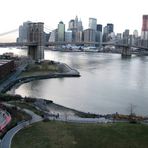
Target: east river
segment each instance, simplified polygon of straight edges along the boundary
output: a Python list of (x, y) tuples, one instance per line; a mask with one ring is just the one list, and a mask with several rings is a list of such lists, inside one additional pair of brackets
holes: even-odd
[[(132, 104), (134, 112), (139, 115), (148, 115), (148, 56), (142, 56), (144, 57), (137, 56), (133, 56), (129, 59), (122, 59), (120, 54), (102, 53), (91, 53), (69, 52), (63, 52), (51, 51), (45, 50), (45, 59), (63, 62), (76, 69), (80, 72), (81, 76), (80, 78), (60, 78), (52, 79), (38, 80), (23, 84), (17, 88), (13, 88), (9, 93), (19, 94), (23, 96), (28, 96), (48, 99), (52, 100), (56, 103), (69, 107), (83, 111), (88, 112), (104, 114), (109, 113), (114, 113), (116, 112), (126, 114), (130, 114), (130, 105)], [(27, 53), (26, 49), (6, 48), (0, 48), (0, 54), (6, 52), (13, 52), (20, 55), (26, 55)]]

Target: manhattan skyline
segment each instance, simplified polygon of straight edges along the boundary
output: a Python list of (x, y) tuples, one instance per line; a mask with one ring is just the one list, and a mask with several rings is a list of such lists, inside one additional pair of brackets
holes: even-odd
[[(17, 28), (24, 22), (30, 20), (28, 21), (39, 22), (44, 22), (47, 27), (48, 25), (48, 28), (53, 29), (57, 28), (59, 21), (63, 21), (66, 26), (66, 30), (68, 27), (68, 23), (71, 19), (75, 18), (76, 14), (81, 19), (83, 23), (84, 29), (88, 28), (88, 21), (90, 17), (96, 18), (98, 24), (102, 24), (104, 26), (108, 23), (113, 23), (114, 27), (115, 33), (122, 33), (125, 29), (129, 29), (131, 34), (136, 29), (141, 35), (142, 21), (142, 15), (144, 14), (148, 14), (147, 5), (146, 6), (147, 2), (146, 0), (129, 1), (125, 0), (118, 0), (106, 1), (108, 0), (100, 1), (95, 0), (87, 1), (81, 1), (75, 0), (74, 2), (69, 0), (58, 1), (58, 0), (51, 1), (45, 0), (39, 0), (37, 1), (33, 0), (29, 1), (29, 0), (24, 1), (24, 0), (18, 1), (20, 0), (16, 0), (10, 1), (6, 0), (1, 2), (2, 7), (0, 11), (1, 21), (0, 33), (6, 32)], [(2, 38), (6, 38), (5, 36)], [(2, 40), (1, 36), (0, 40)]]

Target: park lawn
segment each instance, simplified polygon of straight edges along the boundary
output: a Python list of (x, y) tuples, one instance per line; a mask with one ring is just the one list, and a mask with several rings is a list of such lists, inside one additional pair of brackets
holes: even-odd
[(27, 128), (22, 130), (18, 133), (15, 136), (12, 141), (12, 148), (148, 148), (148, 126), (140, 124), (121, 123), (109, 124), (79, 124), (60, 122), (52, 121), (48, 121), (50, 122), (42, 122), (36, 123)]

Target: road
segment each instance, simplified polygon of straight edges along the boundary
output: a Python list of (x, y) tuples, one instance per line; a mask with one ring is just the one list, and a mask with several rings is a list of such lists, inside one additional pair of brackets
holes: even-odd
[(0, 148), (11, 148), (11, 142), (14, 135), (20, 130), (24, 128), (30, 124), (37, 122), (42, 121), (42, 118), (31, 111), (26, 109), (23, 110), (33, 118), (29, 121), (21, 122), (21, 123), (10, 130), (9, 130), (3, 138), (1, 142)]
[(20, 66), (19, 66), (13, 74), (11, 74), (11, 76), (1, 84), (0, 85), (0, 91), (1, 93), (3, 89), (9, 86), (9, 84), (16, 80), (17, 78), (20, 74), (25, 68), (27, 65), (28, 64), (24, 64)]

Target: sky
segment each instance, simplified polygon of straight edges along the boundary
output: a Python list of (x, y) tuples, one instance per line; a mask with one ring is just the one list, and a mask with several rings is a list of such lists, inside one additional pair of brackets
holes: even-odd
[[(148, 14), (148, 0), (1, 0), (0, 15), (0, 34), (9, 31), (16, 29), (24, 22), (28, 21), (39, 22), (44, 22), (45, 26), (51, 29), (55, 29), (60, 21), (64, 22), (67, 29), (69, 20), (74, 19), (76, 15), (81, 19), (85, 30), (88, 28), (88, 23), (89, 17), (97, 18), (97, 24), (102, 24), (104, 27), (108, 23), (113, 23), (115, 32), (116, 33), (120, 32), (121, 33), (126, 29), (130, 29), (130, 33), (137, 29), (141, 35), (142, 21), (142, 14)], [(0, 37), (0, 42), (4, 41), (9, 40), (9, 41), (14, 40), (17, 34), (11, 34)]]

